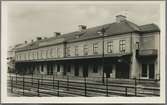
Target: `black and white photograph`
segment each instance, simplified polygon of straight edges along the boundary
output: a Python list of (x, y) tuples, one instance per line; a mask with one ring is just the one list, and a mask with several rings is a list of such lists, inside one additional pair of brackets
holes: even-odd
[(3, 50), (1, 57), (2, 62), (1, 73), (1, 90), (2, 102), (12, 103), (43, 103), (64, 103), (68, 102), (75, 103), (84, 103), (88, 102), (93, 103), (128, 103), (132, 102), (145, 103), (165, 103), (165, 18), (165, 2), (163, 1), (111, 1), (67, 1), (14, 1), (4, 2), (2, 4), (2, 43), (1, 50)]

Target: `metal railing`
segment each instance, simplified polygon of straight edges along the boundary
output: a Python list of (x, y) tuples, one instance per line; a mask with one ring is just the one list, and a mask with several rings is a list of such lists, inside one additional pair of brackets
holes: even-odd
[(88, 78), (84, 78), (81, 80), (76, 81), (72, 79), (71, 81), (68, 75), (65, 79), (58, 79), (53, 76), (49, 78), (44, 77), (44, 75), (40, 77), (41, 76), (33, 76), (35, 75), (29, 76), (24, 75), (22, 76), (16, 75), (14, 76), (10, 75), (10, 79), (8, 81), (8, 87), (10, 87), (11, 91), (11, 93), (18, 93), (24, 96), (159, 96), (160, 92), (159, 88), (157, 87), (147, 87), (141, 86), (138, 84), (138, 80), (136, 79), (130, 83), (129, 81), (129, 84), (123, 84), (117, 83), (114, 81), (110, 81), (109, 78), (105, 78), (105, 84), (98, 82), (89, 81), (89, 79)]

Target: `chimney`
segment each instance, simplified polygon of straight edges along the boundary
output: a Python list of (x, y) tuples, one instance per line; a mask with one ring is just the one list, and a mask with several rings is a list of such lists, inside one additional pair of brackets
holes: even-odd
[(126, 20), (126, 16), (122, 15), (117, 15), (116, 18), (116, 22), (119, 23)]
[(27, 41), (25, 41), (25, 44), (27, 44)]
[(42, 37), (37, 37), (36, 39), (37, 41), (42, 40)]
[(59, 32), (54, 32), (54, 36), (57, 37), (61, 35), (61, 33)]
[(82, 31), (86, 29), (88, 27), (84, 25), (79, 25), (78, 28), (79, 26), (79, 31)]

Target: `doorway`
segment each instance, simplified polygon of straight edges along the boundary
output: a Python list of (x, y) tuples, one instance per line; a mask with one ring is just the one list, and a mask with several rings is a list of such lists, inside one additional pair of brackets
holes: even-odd
[(106, 77), (109, 78), (110, 78), (110, 74), (112, 73), (112, 69), (113, 69), (112, 63), (106, 62), (104, 65), (104, 70), (106, 74)]
[(129, 79), (129, 65), (125, 63), (118, 63), (116, 66), (116, 78), (127, 79)]
[(153, 64), (142, 64), (142, 77), (146, 79), (154, 79), (155, 67), (155, 65)]
[(83, 77), (88, 77), (88, 64), (84, 64), (83, 67)]
[(75, 66), (74, 75), (75, 76), (79, 76), (79, 65), (76, 64)]

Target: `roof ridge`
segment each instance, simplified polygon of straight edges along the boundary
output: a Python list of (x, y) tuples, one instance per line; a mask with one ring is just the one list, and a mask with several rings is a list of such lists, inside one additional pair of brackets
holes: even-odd
[[(125, 22), (132, 30), (135, 30), (135, 31), (140, 31), (140, 29), (138, 25), (134, 24), (134, 23), (127, 20)], [(129, 25), (132, 24), (136, 26), (136, 28), (138, 28), (138, 30), (136, 29), (133, 26)], [(131, 23), (129, 24), (129, 23)]]

